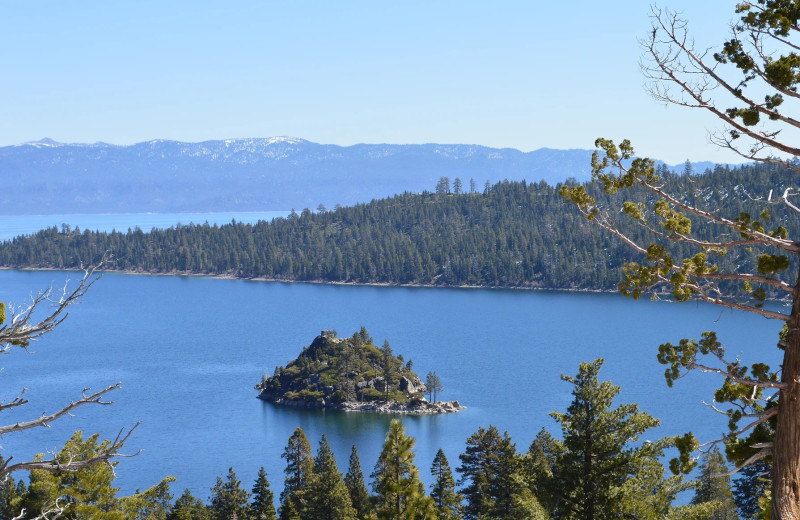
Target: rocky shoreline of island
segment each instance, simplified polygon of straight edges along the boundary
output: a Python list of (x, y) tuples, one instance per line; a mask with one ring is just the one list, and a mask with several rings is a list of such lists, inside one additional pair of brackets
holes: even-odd
[(302, 400), (271, 399), (259, 393), (259, 398), (277, 405), (299, 408), (318, 409), (330, 409), (348, 412), (367, 412), (383, 414), (414, 415), (430, 415), (452, 413), (458, 412), (467, 408), (456, 401), (438, 401), (434, 403), (423, 400), (406, 403), (402, 403), (398, 401), (379, 402), (375, 401), (366, 402), (352, 401), (345, 401), (340, 403), (332, 402), (313, 402)]

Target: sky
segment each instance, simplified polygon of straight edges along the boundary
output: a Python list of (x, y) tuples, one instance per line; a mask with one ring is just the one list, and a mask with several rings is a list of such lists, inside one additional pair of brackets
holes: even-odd
[[(291, 136), (325, 144), (388, 143), (461, 143), (522, 150), (592, 148), (595, 138), (631, 139), (638, 153), (676, 164), (686, 161), (742, 162), (708, 142), (707, 132), (722, 128), (714, 116), (689, 109), (659, 104), (646, 93), (639, 63), (642, 51), (637, 41), (650, 29), (649, 3), (631, 0), (536, 2), (415, 1), (189, 1), (139, 0), (134, 2), (3, 0), (0, 11), (0, 147), (49, 137), (61, 142), (105, 142), (124, 145), (158, 138), (193, 142), (229, 138)], [(682, 11), (699, 43), (718, 46), (727, 36), (736, 1), (669, 0), (663, 6)]]

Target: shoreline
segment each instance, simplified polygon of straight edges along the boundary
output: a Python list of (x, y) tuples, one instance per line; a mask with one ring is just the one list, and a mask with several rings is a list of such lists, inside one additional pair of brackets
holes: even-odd
[[(434, 288), (507, 290), (569, 292), (574, 293), (598, 293), (613, 294), (619, 291), (610, 289), (566, 288), (552, 287), (469, 285), (448, 285), (413, 283), (333, 281), (321, 280), (304, 280), (273, 278), (260, 276), (252, 277), (242, 277), (229, 274), (217, 274), (173, 271), (175, 272), (140, 271), (109, 269), (100, 269), (95, 272), (101, 274), (112, 273), (128, 275), (202, 277), (226, 280), (237, 280), (276, 283), (294, 283), (324, 285), (359, 286), (376, 287)], [(18, 267), (0, 266), (0, 271), (49, 271), (82, 272), (82, 269), (72, 268), (32, 267)]]
[(423, 401), (412, 404), (406, 404), (395, 401), (381, 402), (373, 401), (369, 402), (347, 401), (339, 403), (322, 404), (315, 402), (285, 400), (281, 399), (275, 400), (265, 399), (260, 392), (257, 398), (270, 404), (294, 408), (300, 408), (312, 410), (335, 410), (345, 412), (355, 412), (402, 415), (438, 415), (458, 412), (467, 408), (456, 401), (438, 401), (434, 403)]

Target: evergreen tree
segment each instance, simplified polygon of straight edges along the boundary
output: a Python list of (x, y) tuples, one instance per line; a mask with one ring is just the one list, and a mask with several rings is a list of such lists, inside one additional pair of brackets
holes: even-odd
[(699, 504), (712, 502), (716, 504), (710, 520), (739, 520), (736, 511), (736, 507), (731, 489), (730, 478), (725, 474), (729, 471), (719, 449), (716, 445), (713, 449), (703, 454), (699, 469), (698, 485), (691, 504)]
[(169, 490), (169, 485), (177, 479), (170, 476), (161, 481), (161, 482), (142, 492), (138, 490), (133, 495), (120, 498), (120, 508), (126, 520), (166, 520), (168, 514), (172, 509), (172, 496)]
[(390, 387), (397, 382), (398, 378), (397, 368), (395, 365), (396, 362), (388, 340), (384, 340), (381, 350), (382, 354), (382, 374), (384, 379), (385, 391), (385, 398), (388, 402), (389, 398)]
[(302, 429), (298, 427), (292, 434), (282, 455), (286, 460), (284, 488), (280, 496), (280, 519), (285, 520), (303, 516), (306, 510), (305, 493), (312, 477), (314, 466), (314, 460), (311, 455), (311, 446)]
[(435, 508), (432, 500), (425, 495), (424, 486), (420, 480), (417, 468), (414, 464), (415, 455), (413, 449), (415, 442), (413, 438), (406, 436), (404, 427), (398, 420), (392, 420), (384, 445), (372, 475), (373, 480), (373, 489), (378, 497), (376, 507), (378, 516), (381, 520), (422, 519), (435, 517)]
[(455, 490), (455, 483), (449, 463), (442, 449), (438, 449), (432, 464), (431, 471), (434, 481), (431, 487), (430, 496), (433, 500), (436, 508), (437, 516), (439, 520), (457, 520), (461, 518), (462, 504), (463, 497)]
[(461, 475), (458, 483), (464, 486), (462, 492), (466, 501), (464, 509), (464, 517), (468, 519), (486, 518), (509, 519), (517, 518), (520, 513), (516, 507), (517, 499), (524, 490), (524, 482), (521, 478), (521, 461), (517, 455), (515, 446), (507, 432), (501, 436), (497, 428), (491, 425), (488, 430), (481, 428), (467, 439), (466, 451), (459, 456), (461, 464), (457, 470)]
[(573, 385), (573, 400), (566, 413), (554, 412), (550, 415), (562, 425), (563, 447), (555, 454), (549, 486), (549, 503), (553, 503), (555, 516), (587, 520), (613, 518), (623, 510), (622, 496), (619, 491), (625, 482), (636, 475), (645, 462), (655, 460), (661, 452), (662, 444), (649, 442), (637, 447), (631, 445), (647, 430), (658, 425), (659, 421), (639, 410), (636, 404), (621, 404), (612, 409), (613, 401), (620, 388), (607, 381), (600, 383), (597, 376), (604, 360), (598, 359), (591, 363), (581, 363), (576, 377), (561, 375), (561, 379)]
[(167, 520), (211, 520), (211, 515), (201, 499), (194, 497), (187, 488), (182, 495), (176, 500), (171, 510), (167, 516)]
[[(20, 481), (24, 488), (19, 489), (16, 481), (11, 474), (0, 482), (0, 518), (5, 519), (11, 519), (18, 515), (22, 508), (21, 502), (25, 495), (24, 481)], [(0, 455), (0, 464), (5, 463), (4, 459)]]
[[(649, 292), (656, 296), (666, 287), (675, 301), (699, 300), (784, 322), (786, 333), (779, 367), (773, 369), (759, 358), (749, 367), (729, 356), (712, 331), (705, 332), (701, 341), (683, 337), (677, 345), (666, 343), (659, 347), (659, 361), (668, 366), (666, 377), (669, 384), (691, 369), (720, 374), (724, 379), (714, 396), (730, 419), (730, 434), (722, 438), (733, 462), (739, 464), (770, 456), (772, 463), (771, 488), (774, 519), (800, 519), (800, 365), (800, 283), (798, 233), (790, 228), (800, 220), (792, 180), (775, 182), (752, 197), (755, 211), (724, 208), (717, 201), (693, 197), (694, 191), (678, 191), (665, 186), (653, 159), (636, 157), (631, 142), (599, 138), (592, 159), (592, 175), (607, 194), (626, 195), (611, 205), (598, 201), (582, 187), (563, 186), (560, 191), (584, 216), (631, 246), (637, 256), (624, 266), (620, 291), (635, 298)], [(800, 149), (791, 135), (799, 128), (794, 102), (800, 82), (798, 29), (800, 22), (798, 3), (790, 0), (745, 0), (735, 3), (736, 23), (725, 23), (732, 33), (717, 49), (696, 46), (687, 21), (677, 12), (653, 7), (651, 29), (642, 43), (645, 55), (641, 62), (653, 96), (659, 101), (707, 111), (719, 119), (725, 129), (710, 135), (712, 141), (746, 159), (786, 169), (788, 179), (798, 178)], [(679, 446), (682, 455), (675, 468), (688, 473), (693, 465), (690, 455), (700, 444), (689, 434)], [(647, 240), (638, 240), (616, 223), (621, 212), (629, 217), (625, 223), (648, 231)], [(755, 429), (768, 420), (774, 425), (774, 441), (754, 442)], [(790, 301), (783, 309), (764, 307), (768, 296)], [(739, 189), (731, 177), (721, 181), (729, 192)], [(698, 229), (713, 229), (708, 238), (699, 239)], [(725, 258), (737, 259), (733, 264), (725, 264)]]
[(741, 518), (745, 520), (752, 520), (762, 517), (763, 511), (760, 502), (769, 494), (771, 465), (767, 460), (762, 459), (752, 464), (746, 466), (738, 472), (736, 477), (733, 482), (733, 495)]
[(211, 488), (211, 493), (209, 509), (213, 520), (229, 520), (235, 518), (242, 520), (246, 520), (249, 510), (248, 502), (250, 495), (247, 491), (241, 488), (241, 483), (238, 479), (232, 467), (231, 466), (225, 481), (221, 477), (217, 477), (215, 485)]
[(435, 403), (437, 394), (442, 391), (442, 387), (441, 380), (435, 372), (428, 372), (426, 379), (426, 386), (429, 393), (429, 398), (432, 400), (430, 401)]
[(314, 464), (313, 477), (309, 485), (306, 498), (307, 504), (307, 517), (316, 520), (355, 520), (357, 516), (352, 504), (348, 490), (343, 481), (327, 439), (323, 434)]
[(276, 513), (274, 503), (274, 496), (270, 486), (265, 468), (262, 466), (259, 471), (256, 481), (252, 490), (253, 499), (250, 508), (250, 518), (253, 520), (276, 520)]
[[(102, 516), (103, 520), (121, 520), (125, 518), (116, 495), (118, 488), (113, 487), (114, 474), (113, 466), (106, 464), (92, 464), (74, 471), (54, 471), (38, 469), (31, 471), (28, 493), (24, 501), (24, 506), (32, 518), (58, 505), (67, 506), (61, 516), (68, 518), (98, 518)], [(56, 460), (68, 463), (91, 460), (112, 443), (108, 440), (98, 443), (98, 433), (84, 440), (81, 431), (76, 431), (57, 455)], [(38, 455), (37, 460), (43, 458)]]
[(373, 517), (374, 513), (367, 488), (366, 487), (358, 453), (355, 445), (353, 445), (351, 451), (349, 462), (348, 470), (344, 478), (344, 482), (347, 488), (358, 519), (361, 520), (366, 520)]

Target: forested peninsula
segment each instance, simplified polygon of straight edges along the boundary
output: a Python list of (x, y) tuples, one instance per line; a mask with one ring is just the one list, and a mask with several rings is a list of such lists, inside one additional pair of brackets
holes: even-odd
[[(225, 225), (193, 224), (146, 232), (137, 228), (109, 233), (55, 227), (0, 243), (0, 267), (76, 269), (105, 257), (104, 270), (164, 274), (195, 274), (308, 282), (561, 289), (574, 290), (615, 290), (622, 266), (631, 259), (631, 250), (614, 237), (591, 226), (556, 193), (560, 185), (507, 181), (485, 186), (483, 190), (463, 190), (461, 179), (441, 179), (434, 192), (402, 194), (349, 207), (295, 211), (288, 217), (253, 225), (234, 222)], [(720, 166), (698, 175), (689, 171), (674, 173), (661, 166), (658, 172), (666, 189), (702, 207), (716, 208), (733, 218), (743, 212), (759, 215), (751, 198), (767, 198), (772, 190), (783, 192), (795, 176), (784, 167), (762, 163), (733, 168)], [(722, 253), (716, 260), (721, 265), (754, 266), (758, 260), (754, 253), (736, 257)], [(790, 234), (800, 232), (796, 219), (792, 222), (777, 205), (771, 221), (784, 223)], [(615, 208), (594, 183), (586, 187), (604, 207)], [(639, 226), (629, 226), (630, 236), (647, 244), (646, 231)], [(719, 230), (695, 225), (701, 235), (711, 239)], [(620, 212), (618, 220), (623, 227), (628, 217)], [(680, 245), (675, 244), (675, 257), (681, 257)], [(647, 195), (640, 192), (641, 202), (648, 203)], [(658, 221), (650, 227), (659, 231)]]
[(352, 411), (418, 415), (455, 412), (465, 408), (456, 401), (442, 402), (430, 402), (425, 399), (425, 393), (429, 391), (432, 395), (441, 390), (441, 383), (435, 372), (429, 372), (425, 384), (412, 369), (412, 360), (405, 361), (401, 355), (395, 356), (388, 341), (378, 348), (363, 326), (360, 330), (347, 338), (339, 338), (335, 330), (323, 330), (308, 347), (304, 348), (298, 357), (284, 366), (277, 366), (272, 376), (265, 375), (255, 387), (259, 392), (258, 398), (280, 405), (308, 408), (330, 408)]

